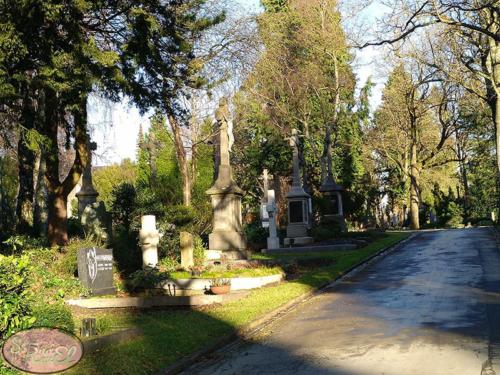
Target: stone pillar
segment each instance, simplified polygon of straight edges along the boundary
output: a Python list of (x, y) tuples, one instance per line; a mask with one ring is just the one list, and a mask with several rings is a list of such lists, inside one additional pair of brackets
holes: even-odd
[(92, 179), (92, 152), (97, 149), (97, 144), (94, 142), (89, 142), (88, 145), (89, 159), (87, 164), (83, 172), (82, 179), (82, 185), (80, 191), (76, 195), (78, 202), (78, 216), (81, 217), (85, 209), (89, 205), (91, 205), (97, 201), (98, 194), (96, 190), (94, 189)]
[(213, 230), (209, 237), (209, 249), (207, 255), (208, 260), (220, 259), (222, 255), (229, 259), (245, 259), (246, 241), (242, 228), (241, 199), (244, 193), (233, 180), (231, 168), (229, 160), (229, 148), (228, 125), (229, 113), (227, 99), (223, 98), (216, 113), (216, 117), (220, 131), (220, 163), (218, 176), (214, 184), (206, 193), (211, 196), (213, 211)]
[(181, 264), (182, 268), (188, 270), (189, 268), (194, 266), (193, 245), (193, 237), (191, 233), (185, 232), (180, 232), (180, 238), (181, 260)]
[(277, 208), (275, 204), (275, 194), (274, 190), (268, 190), (268, 199), (266, 207), (269, 217), (269, 236), (267, 239), (267, 249), (276, 249), (280, 247), (279, 236), (278, 238), (277, 231), (276, 217), (275, 215)]
[(308, 236), (309, 218), (310, 206), (309, 208), (310, 195), (305, 192), (302, 185), (302, 181), (300, 171), (299, 156), (299, 152), (298, 148), (299, 144), (299, 134), (296, 129), (292, 129), (292, 136), (289, 138), (291, 147), (293, 147), (293, 180), (291, 189), (287, 195), (288, 205), (288, 216), (287, 237), (284, 241), (285, 245), (298, 244), (309, 244), (313, 242), (313, 238)]
[(154, 215), (147, 215), (141, 217), (141, 228), (139, 234), (141, 249), (142, 249), (143, 267), (156, 267), (158, 263), (158, 252), (157, 248), (159, 243), (160, 236), (159, 232), (156, 228), (156, 219)]
[(264, 168), (262, 177), (263, 181), (263, 197), (261, 202), (260, 217), (262, 223), (262, 227), (264, 228), (268, 228), (269, 226), (269, 219), (270, 221), (269, 215), (267, 209), (268, 200), (269, 180), (268, 170)]

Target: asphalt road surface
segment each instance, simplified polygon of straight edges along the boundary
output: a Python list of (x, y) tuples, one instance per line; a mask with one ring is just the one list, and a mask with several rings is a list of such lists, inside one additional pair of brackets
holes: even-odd
[(310, 300), (269, 326), (260, 339), (221, 350), (212, 357), (185, 371), (185, 374), (310, 374), (367, 375), (377, 374), (392, 375), (485, 375), (500, 374), (500, 295), (500, 257), (491, 228), (474, 228), (470, 229), (421, 232), (398, 250), (371, 264), (351, 277), (330, 288), (324, 293)]

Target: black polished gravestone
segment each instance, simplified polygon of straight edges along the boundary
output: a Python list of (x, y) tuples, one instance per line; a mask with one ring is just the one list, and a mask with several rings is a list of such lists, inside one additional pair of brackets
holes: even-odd
[(77, 257), (78, 261), (78, 277), (85, 287), (89, 288), (93, 295), (115, 294), (116, 290), (113, 285), (113, 254), (111, 249), (102, 249), (93, 247), (95, 248), (79, 249)]

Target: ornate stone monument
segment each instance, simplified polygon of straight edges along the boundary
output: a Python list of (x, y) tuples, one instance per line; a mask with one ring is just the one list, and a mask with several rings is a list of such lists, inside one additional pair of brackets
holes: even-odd
[(220, 163), (218, 171), (218, 176), (214, 184), (206, 193), (211, 196), (213, 211), (213, 230), (209, 237), (209, 249), (207, 253), (207, 259), (210, 260), (220, 259), (222, 255), (229, 259), (245, 259), (246, 239), (242, 229), (241, 199), (244, 193), (237, 185), (232, 178), (232, 172), (230, 164), (228, 126), (229, 112), (227, 99), (223, 98), (219, 103), (219, 107), (216, 113), (216, 118), (220, 133)]
[(344, 188), (336, 183), (331, 174), (329, 174), (319, 189), (327, 200), (327, 204), (326, 211), (323, 215), (322, 220), (323, 223), (336, 223), (340, 228), (341, 232), (346, 232), (347, 230), (343, 212), (342, 193)]
[(158, 252), (157, 248), (159, 243), (160, 237), (159, 231), (156, 228), (156, 219), (154, 215), (146, 215), (141, 217), (141, 228), (139, 233), (140, 243), (142, 251), (143, 267), (156, 267), (158, 263)]
[(327, 147), (327, 173), (319, 190), (322, 192), (327, 201), (326, 211), (321, 219), (323, 224), (331, 223), (338, 226), (342, 232), (347, 232), (347, 229), (343, 212), (342, 191), (344, 190), (343, 186), (337, 184), (333, 176), (332, 169), (331, 147)]
[(83, 172), (82, 181), (82, 185), (80, 191), (76, 195), (78, 202), (78, 214), (80, 218), (85, 209), (89, 205), (91, 205), (97, 201), (98, 193), (93, 187), (92, 176), (92, 152), (97, 149), (97, 145), (95, 142), (91, 142), (89, 137), (88, 149), (89, 153), (89, 157), (88, 162)]
[(286, 197), (288, 202), (288, 216), (287, 237), (284, 241), (285, 246), (294, 244), (297, 245), (309, 244), (313, 242), (313, 238), (308, 236), (307, 231), (309, 226), (310, 196), (303, 188), (300, 172), (299, 157), (299, 135), (297, 129), (292, 129), (292, 135), (290, 138), (290, 144), (293, 148), (293, 180), (291, 189)]

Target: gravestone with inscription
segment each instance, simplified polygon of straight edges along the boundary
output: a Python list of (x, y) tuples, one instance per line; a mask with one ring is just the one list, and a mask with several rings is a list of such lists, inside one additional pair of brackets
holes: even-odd
[(94, 247), (94, 248), (79, 249), (77, 256), (78, 264), (78, 277), (85, 287), (89, 288), (93, 295), (115, 294), (116, 290), (113, 285), (113, 253), (111, 249), (103, 249)]
[(296, 129), (292, 129), (292, 135), (289, 139), (290, 145), (293, 149), (293, 182), (290, 190), (286, 196), (288, 203), (288, 217), (287, 236), (284, 240), (284, 245), (305, 245), (313, 242), (313, 238), (308, 236), (309, 218), (309, 214), (311, 210), (310, 203), (310, 195), (303, 190), (299, 159), (299, 133)]

